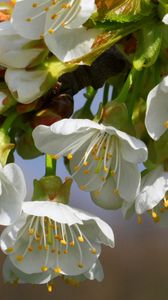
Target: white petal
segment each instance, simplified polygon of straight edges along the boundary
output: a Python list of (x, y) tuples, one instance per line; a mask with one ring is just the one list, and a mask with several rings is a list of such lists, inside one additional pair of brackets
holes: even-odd
[(163, 17), (162, 22), (165, 23), (167, 26), (168, 24), (168, 14), (167, 14)]
[(123, 217), (126, 219), (128, 219), (132, 217), (134, 214), (135, 216), (135, 200), (131, 200), (133, 201), (123, 201), (123, 204), (121, 209)]
[[(90, 52), (91, 52), (93, 44), (100, 31), (99, 31), (95, 29), (90, 29), (88, 30), (83, 27), (81, 28), (71, 29), (61, 28), (57, 30), (56, 31), (56, 32), (51, 34), (49, 33), (46, 34), (44, 39), (47, 46), (52, 53), (56, 55), (60, 60), (64, 62), (68, 62), (81, 57), (86, 54)], [(68, 39), (68, 44), (67, 42)]]
[(61, 152), (63, 153), (60, 155), (65, 155), (69, 153), (72, 149), (71, 145), (75, 142), (76, 146), (75, 148), (76, 150), (80, 147), (81, 143), (85, 143), (96, 131), (96, 129), (104, 128), (95, 122), (89, 120), (67, 119), (62, 120), (55, 123), (49, 127), (41, 125), (36, 127), (33, 131), (33, 136), (36, 147), (42, 152), (46, 153), (57, 154)]
[[(44, 32), (44, 28), (46, 16), (45, 12), (38, 17), (34, 19), (30, 22), (27, 22), (26, 20), (33, 17), (33, 16), (37, 15), (42, 12), (44, 7), (34, 8), (32, 6), (34, 2), (34, 0), (23, 0), (25, 1), (20, 1), (16, 3), (13, 13), (12, 18), (12, 24), (16, 31), (16, 32), (22, 36), (33, 40), (40, 39), (40, 35)], [(46, 2), (46, 0), (41, 0), (40, 3), (41, 4)]]
[(26, 215), (22, 214), (15, 223), (9, 226), (4, 229), (1, 235), (0, 242), (0, 244), (2, 251), (6, 252), (6, 251), (9, 247), (13, 247), (17, 239), (18, 232), (23, 228), (26, 223), (27, 217)]
[(114, 210), (120, 208), (122, 204), (122, 200), (119, 196), (119, 195), (114, 192), (116, 188), (116, 184), (113, 177), (111, 176), (109, 176), (104, 184), (102, 188), (92, 192), (91, 193), (92, 200), (93, 200), (95, 204), (105, 209), (109, 209)]
[(149, 210), (156, 206), (163, 198), (165, 194), (168, 189), (168, 172), (164, 172), (163, 168), (164, 167), (160, 166), (154, 170), (150, 172), (142, 178), (142, 184), (141, 191), (137, 197), (135, 206), (137, 214), (141, 214), (148, 210)]
[(167, 98), (168, 92), (168, 76), (164, 78), (162, 82), (152, 89), (148, 95), (147, 100), (147, 106), (145, 122), (146, 127), (149, 134), (154, 140), (158, 140), (162, 134), (166, 131), (166, 127), (164, 125), (165, 122), (168, 121), (168, 102)]
[(80, 3), (80, 9), (78, 10), (78, 14), (76, 14), (73, 20), (68, 23), (69, 24), (64, 26), (67, 28), (71, 28), (70, 29), (74, 28), (78, 28), (79, 27), (87, 21), (94, 11), (96, 11), (96, 9), (95, 0), (91, 0), (88, 2), (85, 1), (87, 0), (81, 0)]
[(5, 22), (5, 26), (3, 26), (4, 21), (1, 23), (0, 24), (0, 65), (5, 66), (3, 67), (20, 68), (24, 68), (28, 66), (35, 58), (39, 56), (43, 49), (21, 49), (30, 41), (16, 34), (10, 22)]
[(90, 270), (84, 274), (85, 277), (90, 280), (95, 280), (95, 279), (99, 282), (101, 282), (104, 278), (104, 274), (102, 266), (99, 260), (96, 261), (96, 262)]
[(85, 242), (81, 244), (80, 245), (83, 259), (82, 260), (83, 268), (79, 268), (80, 259), (79, 250), (77, 246), (69, 248), (68, 254), (66, 255), (60, 255), (59, 258), (59, 264), (62, 270), (62, 271), (65, 275), (69, 275), (73, 276), (78, 275), (82, 273), (84, 273), (93, 266), (97, 259), (97, 258), (100, 254), (101, 248), (99, 244), (98, 243), (94, 243), (92, 242), (93, 247), (95, 248), (97, 253), (96, 255), (91, 253), (89, 250), (89, 245)]
[(85, 228), (87, 227), (87, 230), (85, 229), (87, 231), (87, 235), (92, 238), (95, 237), (97, 237), (97, 241), (105, 244), (111, 247), (114, 247), (114, 235), (112, 230), (110, 226), (105, 222), (99, 218), (87, 212), (87, 213), (79, 209), (75, 209), (78, 216), (83, 221), (89, 221), (84, 224)]
[(2, 191), (0, 197), (0, 224), (3, 225), (8, 225), (14, 222), (19, 216), (21, 214), (22, 204), (25, 198), (26, 194), (26, 184), (24, 178), (24, 176), (20, 168), (20, 167), (15, 164), (12, 163), (7, 165), (2, 169), (0, 171), (0, 176)]
[(125, 200), (130, 201), (135, 198), (140, 187), (141, 176), (137, 165), (135, 164), (130, 163), (126, 161), (122, 160), (121, 163), (121, 171), (119, 184), (118, 189), (120, 197)]
[(41, 96), (43, 92), (42, 93), (41, 87), (45, 80), (47, 76), (47, 72), (38, 70), (32, 71), (21, 70), (13, 69), (7, 69), (6, 73), (5, 74), (5, 80), (7, 84), (9, 89), (14, 96), (18, 102), (25, 104), (31, 103), (32, 102), (36, 99)]
[(64, 119), (51, 125), (51, 129), (55, 134), (59, 134), (68, 135), (77, 132), (85, 132), (87, 128), (88, 129), (92, 129), (105, 130), (105, 126), (101, 124), (101, 125), (95, 122), (88, 119)]
[(45, 217), (46, 216), (57, 222), (65, 224), (72, 225), (76, 223), (78, 224), (82, 224), (82, 222), (80, 218), (73, 212), (72, 208), (71, 208), (68, 206), (60, 203), (48, 201), (28, 201), (23, 203), (23, 211), (28, 214), (30, 215), (39, 216)]
[(10, 35), (8, 36), (16, 34), (16, 32), (11, 23), (12, 22), (6, 21), (5, 22), (1, 22), (0, 25), (0, 36), (3, 37), (5, 35)]
[[(6, 282), (15, 283), (13, 282), (19, 281), (19, 283), (23, 283), (23, 284), (27, 283), (32, 284), (47, 284), (52, 278), (53, 280), (53, 274), (50, 270), (44, 273), (27, 274), (21, 271), (13, 265), (9, 257), (7, 257), (3, 265), (3, 278), (5, 281)], [(56, 275), (55, 276), (56, 278)]]
[(109, 134), (118, 136), (119, 140), (120, 147), (123, 158), (127, 161), (133, 163), (139, 163), (145, 161), (147, 158), (147, 148), (145, 144), (140, 140), (134, 137), (129, 135), (126, 133), (115, 128), (111, 126), (106, 126), (106, 132), (110, 133)]

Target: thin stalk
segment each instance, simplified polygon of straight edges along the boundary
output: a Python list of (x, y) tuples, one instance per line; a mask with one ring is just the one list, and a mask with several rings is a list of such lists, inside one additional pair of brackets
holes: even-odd
[(55, 175), (56, 171), (56, 159), (54, 159), (50, 156), (52, 155), (46, 154), (45, 157), (45, 165), (46, 169), (45, 176), (48, 176)]

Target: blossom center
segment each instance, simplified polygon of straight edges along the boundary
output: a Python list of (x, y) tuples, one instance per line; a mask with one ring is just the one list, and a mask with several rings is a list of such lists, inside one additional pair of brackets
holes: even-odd
[[(76, 224), (69, 226), (69, 225), (56, 222), (46, 217), (34, 217), (29, 218), (24, 227), (20, 231), (17, 238), (17, 242), (21, 244), (21, 238), (26, 242), (25, 250), (21, 253), (18, 254), (18, 249), (16, 252), (14, 247), (7, 248), (6, 253), (10, 255), (11, 254), (16, 254), (16, 258), (17, 262), (21, 263), (24, 259), (27, 254), (37, 250), (44, 253), (44, 260), (41, 266), (41, 271), (46, 272), (52, 267), (55, 273), (60, 274), (62, 270), (59, 260), (60, 255), (66, 255), (70, 254), (71, 248), (76, 248), (78, 254), (76, 258), (76, 263), (79, 269), (84, 268), (83, 257), (83, 244), (87, 243), (88, 251), (92, 254), (98, 254), (95, 248), (87, 237), (82, 231), (82, 226)], [(51, 266), (50, 258), (55, 261), (55, 264)], [(54, 254), (54, 259), (52, 258)], [(71, 257), (68, 258), (71, 259)]]

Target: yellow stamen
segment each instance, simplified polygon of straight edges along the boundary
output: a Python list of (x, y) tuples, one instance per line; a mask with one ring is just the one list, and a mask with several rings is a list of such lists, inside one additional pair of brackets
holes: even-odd
[(80, 167), (78, 165), (74, 167), (74, 171), (76, 172), (80, 170)]
[(167, 120), (164, 124), (164, 126), (167, 130), (168, 128), (168, 122)]
[(95, 197), (99, 197), (100, 195), (100, 191), (97, 190), (93, 192)]
[(81, 263), (79, 263), (78, 266), (80, 268), (84, 268), (84, 265)]
[(56, 253), (56, 249), (54, 247), (51, 251), (51, 253)]
[(33, 228), (29, 228), (28, 233), (30, 234), (28, 235), (33, 235), (34, 233), (34, 229)]
[(110, 172), (112, 176), (115, 176), (116, 174), (114, 170), (110, 170), (112, 171)]
[(28, 247), (28, 251), (31, 252), (33, 251), (33, 246), (29, 246), (31, 247)]
[(83, 161), (83, 166), (88, 166), (88, 162), (86, 160), (84, 163)]
[(31, 22), (32, 20), (32, 18), (28, 18), (27, 17), (26, 22)]
[(78, 236), (78, 241), (82, 243), (84, 242), (84, 240), (83, 236)]
[(51, 293), (53, 292), (53, 285), (50, 283), (48, 283), (47, 286), (48, 292)]
[(61, 157), (60, 156), (56, 154), (52, 154), (49, 156), (53, 159), (57, 160)]
[(90, 171), (88, 170), (84, 170), (83, 173), (84, 175), (88, 175)]
[(92, 255), (93, 254), (97, 254), (97, 252), (95, 248), (94, 248), (92, 249), (91, 250)]
[(62, 8), (68, 9), (66, 8), (71, 8), (71, 4), (65, 3), (66, 4), (62, 4)]
[(165, 196), (164, 198), (164, 202), (163, 203), (165, 208), (168, 208), (168, 200)]
[(38, 4), (37, 6), (37, 3), (33, 3), (32, 6), (32, 8), (37, 8)]
[(75, 242), (73, 241), (71, 241), (69, 245), (71, 246), (69, 247), (74, 247), (75, 246)]
[(61, 239), (63, 240), (60, 240), (60, 243), (63, 245), (67, 245), (67, 243), (65, 239)]
[(104, 167), (104, 172), (108, 173), (109, 171), (110, 170), (106, 167)]
[(68, 250), (66, 248), (64, 251), (64, 254), (68, 254)]
[(10, 247), (9, 248), (8, 247), (6, 251), (7, 253), (11, 253), (15, 250), (11, 247)]
[(53, 34), (54, 33), (54, 29), (50, 28), (48, 31), (48, 33)]
[(152, 211), (152, 217), (154, 222), (156, 222), (156, 223), (160, 221), (160, 218), (158, 214), (154, 211)]
[(18, 255), (16, 258), (16, 259), (18, 262), (22, 262), (24, 258), (23, 255)]
[(139, 215), (138, 214), (137, 219), (138, 224), (142, 224), (142, 217), (143, 216)]
[(119, 193), (118, 189), (114, 189), (113, 192), (115, 195), (119, 195)]
[(87, 189), (86, 188), (86, 186), (84, 185), (80, 185), (80, 189), (83, 190)]
[(160, 208), (160, 213), (164, 213), (165, 212), (165, 208), (163, 207)]
[(42, 266), (41, 269), (42, 272), (47, 272), (48, 271), (48, 267), (46, 266)]
[(59, 273), (59, 275), (62, 271), (62, 269), (60, 267), (56, 267), (54, 270), (55, 273)]
[(72, 152), (71, 154), (70, 152), (67, 156), (68, 161), (69, 160), (72, 160), (73, 158)]
[(55, 20), (57, 18), (57, 14), (53, 14), (51, 17), (52, 20)]
[(42, 245), (38, 245), (38, 249), (40, 252), (43, 248), (43, 246)]
[(55, 234), (55, 239), (60, 241), (61, 240), (62, 240), (61, 236), (57, 234), (56, 236)]

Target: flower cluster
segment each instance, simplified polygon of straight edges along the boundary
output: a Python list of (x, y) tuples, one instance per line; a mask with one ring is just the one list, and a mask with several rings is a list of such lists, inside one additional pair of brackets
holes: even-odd
[[(115, 4), (111, 1), (95, 0), (17, 0), (1, 2), (0, 7), (0, 224), (6, 227), (0, 236), (0, 247), (7, 257), (3, 267), (3, 276), (6, 281), (22, 283), (47, 284), (50, 293), (54, 282), (59, 275), (64, 281), (74, 285), (87, 279), (101, 281), (103, 277), (103, 269), (99, 260), (102, 244), (113, 248), (115, 244), (113, 231), (109, 225), (98, 217), (69, 205), (70, 193), (72, 182), (76, 181), (81, 193), (88, 192), (96, 205), (109, 210), (121, 209), (124, 218), (136, 216), (139, 224), (143, 222), (143, 214), (149, 212), (154, 222), (167, 226), (168, 190), (168, 64), (167, 56), (168, 42), (168, 9), (166, 1), (120, 0)], [(45, 156), (45, 174), (40, 180), (34, 179), (34, 191), (31, 199), (22, 170), (15, 162), (15, 151), (24, 159), (34, 159), (39, 156)], [(62, 181), (56, 169), (56, 161), (64, 157), (64, 162), (71, 177)], [(73, 96), (84, 87), (85, 102), (79, 110), (74, 110)], [(103, 85), (103, 97), (97, 112), (93, 114), (92, 107), (98, 90)], [(110, 86), (114, 89), (110, 96)], [(111, 61), (111, 52), (115, 59)]]

